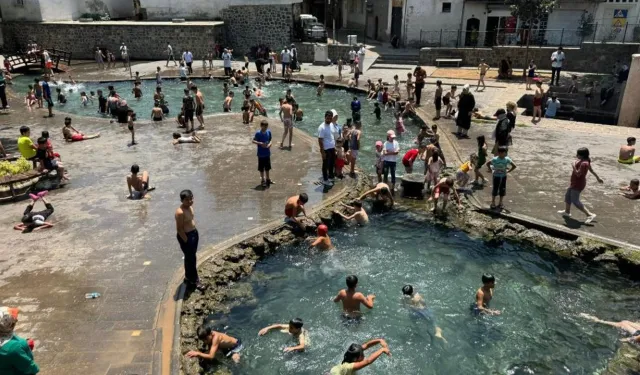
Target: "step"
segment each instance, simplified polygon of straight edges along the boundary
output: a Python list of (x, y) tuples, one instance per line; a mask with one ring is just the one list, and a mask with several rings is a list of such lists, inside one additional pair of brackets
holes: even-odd
[(417, 65), (419, 61), (419, 59), (401, 59), (403, 58), (395, 59), (391, 59), (379, 58), (375, 61), (380, 64), (399, 65)]

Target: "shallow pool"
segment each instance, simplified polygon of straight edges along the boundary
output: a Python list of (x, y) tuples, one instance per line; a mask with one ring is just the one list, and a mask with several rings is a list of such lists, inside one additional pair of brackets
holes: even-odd
[[(294, 124), (312, 136), (316, 136), (318, 127), (324, 120), (324, 114), (327, 110), (336, 109), (339, 114), (339, 123), (344, 124), (351, 115), (350, 105), (355, 93), (340, 89), (326, 89), (322, 97), (317, 97), (316, 86), (296, 83), (289, 84), (279, 81), (270, 81), (263, 86), (264, 96), (258, 99), (265, 106), (272, 121), (279, 121), (278, 113), (279, 109), (278, 98), (284, 97), (287, 89), (291, 88), (294, 96), (304, 113), (304, 120)], [(104, 95), (108, 95), (107, 87), (113, 85), (116, 90), (136, 112), (139, 120), (150, 119), (156, 85), (154, 80), (142, 80), (143, 97), (139, 100), (135, 99), (132, 94), (133, 82), (80, 83), (77, 85), (59, 84), (69, 101), (63, 106), (56, 105), (55, 110), (83, 116), (102, 117), (97, 111), (98, 105), (97, 99), (86, 107), (81, 104), (80, 92), (84, 91), (88, 94), (92, 91), (103, 90)], [(374, 145), (377, 140), (383, 141), (387, 130), (395, 128), (395, 120), (391, 111), (382, 113), (381, 120), (377, 120), (373, 112), (375, 102), (367, 101), (361, 93), (359, 97), (362, 104), (361, 116), (363, 125), (363, 135), (361, 139), (360, 166), (368, 171), (373, 171), (374, 156)], [(223, 82), (219, 80), (211, 80), (195, 79), (194, 82), (205, 97), (205, 115), (222, 113), (223, 91)], [(178, 80), (163, 80), (162, 89), (170, 111), (169, 120), (172, 124), (182, 104), (183, 91), (186, 85)], [(406, 120), (405, 125), (408, 131), (398, 139), (401, 149), (401, 155), (413, 146), (415, 138), (419, 130), (419, 121)], [(26, 94), (28, 85), (33, 82), (34, 76), (20, 76), (15, 78), (11, 89), (23, 98)], [(241, 112), (243, 86), (230, 89), (236, 94), (232, 108), (233, 112)], [(56, 98), (55, 87), (52, 82), (52, 95)]]
[[(341, 362), (344, 352), (351, 342), (362, 343), (372, 338), (383, 337), (388, 341), (393, 357), (383, 356), (362, 373), (370, 374), (595, 374), (604, 368), (616, 349), (619, 337), (614, 329), (593, 324), (575, 316), (581, 312), (592, 313), (606, 319), (635, 318), (640, 295), (631, 282), (583, 265), (551, 259), (547, 252), (508, 244), (492, 246), (455, 231), (437, 229), (424, 223), (424, 218), (407, 213), (393, 213), (382, 216), (373, 216), (370, 226), (331, 232), (336, 250), (330, 253), (311, 252), (304, 246), (288, 247), (257, 265), (256, 271), (248, 280), (255, 295), (255, 302), (235, 308), (217, 324), (228, 325), (228, 333), (242, 339), (246, 347), (240, 365), (231, 367), (236, 374), (323, 374)], [(341, 307), (331, 302), (349, 273), (359, 276), (359, 291), (376, 294), (374, 309), (366, 312), (360, 324), (345, 325), (340, 315)], [(275, 331), (264, 337), (258, 337), (258, 329), (274, 323), (285, 323), (295, 317), (302, 318), (310, 334), (310, 345), (304, 354), (282, 354), (282, 348), (293, 344), (288, 336)], [(401, 303), (401, 287), (411, 283), (432, 309), (447, 343), (431, 337), (428, 322), (410, 311)], [(494, 273), (497, 281), (492, 308), (502, 310), (502, 315), (479, 318), (471, 315), (469, 308), (484, 272)]]

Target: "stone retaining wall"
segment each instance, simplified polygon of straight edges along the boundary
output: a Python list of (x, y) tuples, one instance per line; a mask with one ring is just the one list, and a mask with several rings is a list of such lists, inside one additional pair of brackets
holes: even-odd
[[(557, 48), (556, 46), (550, 47), (530, 47), (527, 60), (526, 48), (505, 46), (489, 48), (449, 48), (425, 47), (420, 50), (420, 65), (436, 65), (436, 58), (462, 58), (462, 65), (469, 66), (477, 66), (482, 58), (493, 67), (498, 67), (501, 60), (509, 56), (512, 58), (515, 67), (522, 68), (529, 65), (529, 60), (533, 60), (539, 69), (551, 70), (551, 64), (550, 56)], [(564, 47), (566, 58), (565, 69), (572, 71), (610, 73), (616, 60), (629, 64), (631, 60), (631, 55), (639, 51), (639, 44), (603, 43), (583, 43), (582, 47)]]
[(222, 17), (226, 27), (225, 34), (226, 45), (234, 49), (234, 53), (239, 55), (247, 53), (251, 47), (263, 44), (276, 51), (281, 51), (284, 46), (289, 46), (291, 43), (293, 20), (292, 5), (254, 5), (252, 6), (231, 6), (222, 10)]
[(166, 46), (167, 42), (171, 43), (175, 57), (179, 59), (180, 51), (185, 48), (189, 48), (197, 59), (205, 55), (213, 46), (216, 35), (222, 32), (222, 26), (186, 25), (177, 24), (157, 25), (134, 24), (108, 25), (97, 23), (76, 23), (72, 24), (62, 23), (19, 23), (10, 22), (2, 24), (3, 34), (5, 42), (5, 50), (13, 51), (25, 48), (29, 40), (34, 39), (39, 45), (71, 52), (72, 56), (72, 65), (74, 59), (93, 59), (96, 46), (105, 47), (114, 52), (119, 59), (119, 47), (123, 41), (126, 44), (131, 58), (149, 60), (166, 59)]
[[(340, 56), (348, 64), (348, 52), (354, 47), (347, 45), (340, 44), (336, 45), (331, 44), (327, 45), (328, 51), (328, 58), (335, 62)], [(312, 43), (304, 42), (306, 43), (296, 44), (296, 47), (298, 51), (299, 60), (304, 63), (313, 63), (315, 54), (314, 47), (316, 43)]]

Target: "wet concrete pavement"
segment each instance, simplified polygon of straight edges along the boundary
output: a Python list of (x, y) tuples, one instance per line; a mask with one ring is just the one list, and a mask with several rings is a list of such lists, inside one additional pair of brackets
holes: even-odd
[[(21, 217), (27, 201), (3, 204), (0, 219), (0, 237), (3, 243), (0, 253), (0, 305), (17, 306), (21, 312), (16, 334), (36, 339), (35, 359), (45, 374), (147, 374), (158, 370), (162, 331), (155, 329), (159, 303), (173, 296), (167, 285), (172, 275), (182, 267), (182, 256), (175, 238), (174, 211), (179, 204), (178, 191), (188, 188), (194, 192), (196, 219), (201, 238), (200, 245), (201, 253), (207, 247), (282, 216), (284, 200), (291, 195), (308, 192), (311, 207), (328, 196), (315, 183), (320, 175), (319, 155), (311, 149), (318, 146), (308, 138), (302, 139), (296, 131), (293, 151), (273, 149), (272, 163), (274, 168), (271, 177), (277, 183), (267, 190), (260, 189), (255, 146), (251, 142), (254, 130), (242, 124), (239, 115), (223, 115), (206, 118), (202, 144), (171, 145), (171, 133), (176, 129), (173, 119), (157, 124), (142, 120), (136, 123), (137, 146), (129, 147), (130, 138), (127, 129), (103, 119), (74, 117), (74, 127), (86, 133), (102, 132), (101, 138), (75, 143), (64, 143), (61, 133), (64, 115), (58, 114), (54, 119), (43, 119), (44, 109), (27, 115), (14, 99), (12, 114), (0, 117), (0, 137), (8, 152), (15, 152), (19, 126), (26, 124), (31, 127), (34, 140), (44, 129), (50, 132), (55, 150), (60, 153), (73, 181), (65, 188), (51, 191), (48, 198), (56, 209), (51, 219), (56, 227), (24, 235), (11, 228)], [(157, 188), (148, 200), (128, 201), (125, 178), (133, 162), (151, 173), (151, 185)], [(271, 120), (274, 141), (280, 139), (283, 130), (278, 122)], [(103, 295), (99, 299), (85, 300), (84, 294), (97, 291)]]

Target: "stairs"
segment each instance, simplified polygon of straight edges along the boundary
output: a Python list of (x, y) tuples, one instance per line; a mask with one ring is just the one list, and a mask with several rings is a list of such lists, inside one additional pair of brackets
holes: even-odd
[(371, 69), (393, 69), (404, 70), (411, 69), (418, 65), (419, 61), (419, 49), (404, 49), (382, 48), (374, 48), (373, 50), (379, 54), (380, 56), (370, 68)]

